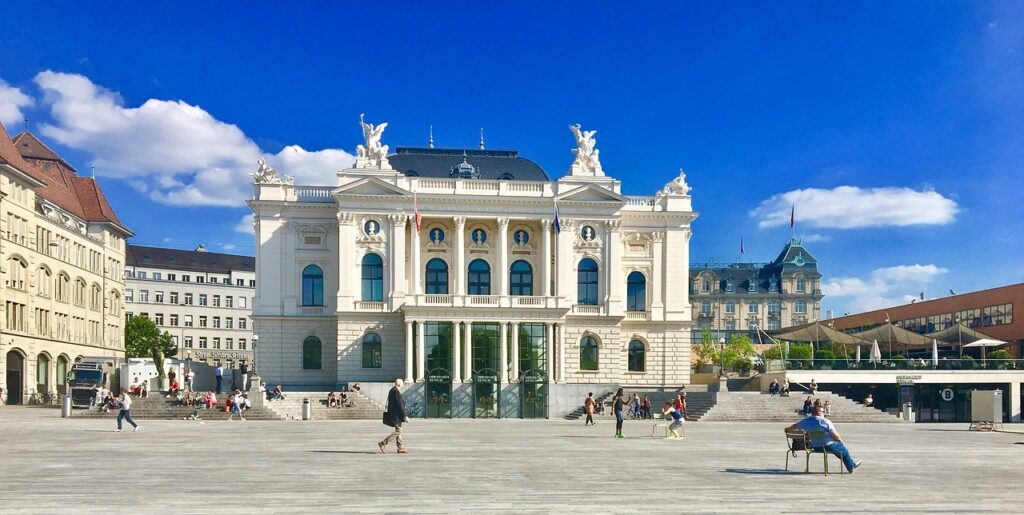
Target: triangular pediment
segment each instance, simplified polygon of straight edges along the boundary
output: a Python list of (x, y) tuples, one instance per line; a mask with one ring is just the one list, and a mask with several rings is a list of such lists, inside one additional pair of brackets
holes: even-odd
[(625, 202), (626, 198), (608, 189), (598, 186), (589, 184), (581, 186), (557, 196), (555, 200), (562, 201), (602, 202)]
[(385, 196), (406, 196), (410, 192), (374, 177), (367, 177), (341, 186), (333, 191), (335, 195), (362, 195)]

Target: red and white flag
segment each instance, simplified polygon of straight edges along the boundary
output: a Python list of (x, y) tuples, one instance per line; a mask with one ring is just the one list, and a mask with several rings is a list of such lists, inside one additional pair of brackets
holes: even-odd
[(414, 191), (414, 222), (417, 233), (420, 233), (421, 227), (422, 217), (418, 210), (418, 198)]

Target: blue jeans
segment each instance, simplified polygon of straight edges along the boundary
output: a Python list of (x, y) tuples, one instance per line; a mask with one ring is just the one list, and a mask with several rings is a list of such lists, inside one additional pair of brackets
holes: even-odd
[(216, 393), (219, 394), (221, 393), (221, 386), (223, 378), (222, 376), (217, 376), (215, 377), (216, 381)]
[(127, 420), (133, 427), (137, 427), (137, 425), (132, 419), (130, 414), (130, 410), (121, 409), (117, 418), (118, 430), (122, 430), (122, 420)]
[[(839, 442), (833, 442), (825, 447), (824, 450), (841, 458), (848, 471), (852, 472), (854, 468), (854, 460), (850, 454), (850, 453), (843, 443)], [(821, 451), (823, 448), (817, 447), (814, 451)]]

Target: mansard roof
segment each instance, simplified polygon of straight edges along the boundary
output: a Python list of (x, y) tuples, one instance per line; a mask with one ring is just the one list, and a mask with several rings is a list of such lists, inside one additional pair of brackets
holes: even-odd
[(139, 267), (215, 273), (229, 273), (233, 271), (254, 272), (256, 268), (255, 257), (209, 252), (202, 250), (193, 251), (133, 245), (128, 245), (126, 252), (126, 265)]
[(781, 273), (786, 274), (790, 274), (800, 272), (807, 272), (813, 275), (818, 274), (817, 265), (817, 261), (802, 244), (801, 240), (791, 239), (786, 245), (780, 254), (771, 264), (772, 266), (780, 269)]
[(543, 169), (533, 161), (519, 156), (517, 150), (499, 150), (405, 147), (397, 147), (395, 153), (388, 156), (388, 160), (394, 169), (406, 175), (436, 178), (448, 178), (459, 176), (468, 177), (467, 167), (458, 168), (465, 163), (471, 166), (475, 172), (471, 177), (487, 180), (550, 181), (549, 177)]
[(129, 235), (134, 234), (119, 219), (94, 178), (78, 176), (76, 171), (70, 164), (31, 133), (26, 131), (15, 137), (13, 143), (18, 153), (36, 174), (43, 177), (45, 184), (35, 190), (37, 195), (52, 202), (68, 212), (88, 222), (110, 223)]

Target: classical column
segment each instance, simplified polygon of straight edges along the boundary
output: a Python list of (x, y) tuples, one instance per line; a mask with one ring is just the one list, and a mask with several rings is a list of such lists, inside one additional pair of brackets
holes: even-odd
[(472, 330), (473, 322), (465, 322), (466, 329), (464, 349), (464, 371), (463, 378), (465, 382), (471, 382), (473, 375), (472, 348)]
[(499, 383), (504, 384), (508, 383), (508, 343), (507, 339), (508, 335), (508, 324), (505, 322), (501, 322), (500, 339), (500, 362)]
[[(664, 304), (662, 294), (662, 286), (664, 278), (664, 269), (663, 265), (664, 255), (664, 240), (665, 232), (652, 232), (653, 246), (653, 263), (650, 280), (652, 300), (651, 304), (652, 320), (664, 320), (663, 309), (664, 311)], [(738, 319), (742, 313), (737, 313)]]
[(558, 375), (558, 383), (565, 383), (565, 345), (564, 324), (558, 324), (555, 329), (558, 344), (557, 357), (558, 369), (557, 367)]
[(553, 296), (551, 288), (551, 229), (552, 221), (545, 219), (541, 220), (542, 230), (541, 244), (542, 248), (541, 279), (541, 284), (538, 290), (541, 296)]
[(510, 379), (517, 382), (520, 375), (520, 360), (519, 323), (514, 321), (511, 328), (512, 332), (512, 361), (511, 366), (512, 374)]
[(410, 273), (412, 278), (413, 288), (413, 293), (420, 296), (423, 292), (422, 282), (423, 280), (424, 272), (421, 268), (421, 246), (420, 233), (416, 228), (415, 222), (412, 223), (412, 236), (411, 240), (412, 250), (412, 260)]
[(621, 315), (622, 307), (622, 291), (625, 281), (622, 270), (622, 243), (619, 230), (621, 225), (620, 220), (607, 220), (606, 225), (606, 240), (603, 244), (606, 248), (607, 292), (607, 305), (608, 313), (615, 315)]
[(402, 214), (390, 214), (389, 218), (391, 229), (391, 245), (392, 251), (389, 257), (390, 265), (389, 275), (391, 279), (389, 295), (392, 303), (392, 309), (395, 309), (403, 304), (406, 292), (406, 252), (405, 235), (408, 215)]
[(413, 361), (413, 322), (408, 321), (405, 323), (406, 341), (405, 364), (405, 382), (412, 383), (414, 378)]
[(509, 277), (508, 248), (508, 231), (509, 219), (504, 217), (497, 218), (498, 232), (498, 255), (497, 292), (491, 292), (501, 296), (509, 296), (509, 289), (508, 285)]
[(456, 229), (455, 234), (455, 287), (452, 293), (456, 295), (463, 295), (467, 294), (466, 285), (466, 270), (464, 252), (465, 254), (465, 225), (466, 221), (465, 217), (455, 217), (454, 220)]
[(356, 236), (353, 229), (354, 217), (351, 213), (344, 213), (339, 211), (337, 215), (339, 240), (338, 265), (338, 273), (337, 310), (347, 311), (353, 309), (353, 285), (354, 281), (353, 277), (354, 263), (353, 254)]
[(452, 350), (453, 362), (452, 379), (453, 383), (462, 383), (461, 372), (461, 352), (460, 354), (461, 325), (459, 321), (453, 321), (452, 342)]
[(417, 380), (421, 381), (425, 381), (425, 363), (426, 359), (425, 352), (425, 323), (422, 321), (417, 321), (417, 360), (416, 364), (417, 374)]
[(553, 332), (553, 323), (545, 323), (546, 333), (546, 342), (547, 379), (549, 384), (554, 382), (555, 377), (554, 372), (554, 358), (553, 353), (554, 349), (553, 342), (554, 337)]
[(576, 289), (574, 288), (576, 277), (573, 269), (572, 254), (572, 248), (575, 237), (575, 221), (570, 219), (561, 220), (561, 230), (555, 237), (556, 246), (555, 250), (556, 254), (554, 273), (556, 288), (555, 295), (566, 298), (571, 305), (578, 302)]

